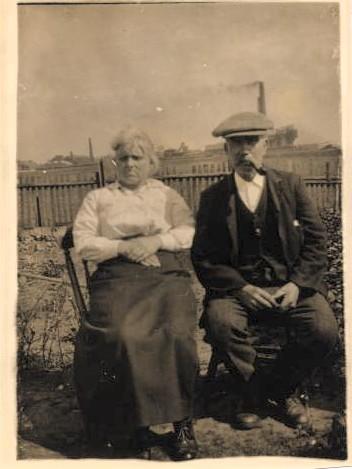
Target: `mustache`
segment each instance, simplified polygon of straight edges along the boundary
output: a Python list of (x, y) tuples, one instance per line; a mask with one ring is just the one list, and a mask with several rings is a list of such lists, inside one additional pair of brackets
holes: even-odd
[(239, 154), (240, 158), (240, 162), (248, 162), (254, 165), (255, 165), (255, 162), (253, 157), (251, 153), (249, 152), (243, 152)]
[(257, 171), (261, 173), (263, 173), (263, 169), (262, 166), (257, 164), (254, 159), (250, 153), (246, 152), (241, 155), (240, 164), (245, 163), (247, 163), (251, 165)]

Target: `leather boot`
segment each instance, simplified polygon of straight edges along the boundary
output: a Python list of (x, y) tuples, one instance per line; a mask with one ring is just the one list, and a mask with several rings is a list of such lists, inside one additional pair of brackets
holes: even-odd
[(312, 428), (312, 424), (309, 409), (308, 402), (302, 402), (301, 396), (297, 396), (297, 394), (294, 394), (287, 397), (277, 400), (279, 415), (284, 418), (286, 424), (291, 427), (304, 429), (308, 430)]
[(260, 417), (262, 397), (260, 394), (261, 389), (260, 382), (258, 375), (253, 375), (249, 382), (241, 381), (239, 386), (240, 396), (237, 403), (233, 423), (236, 428), (244, 430), (248, 430), (261, 427), (262, 423), (261, 416)]
[(198, 451), (198, 447), (193, 428), (192, 421), (191, 419), (185, 419), (181, 421), (174, 423), (174, 429), (175, 431), (171, 443), (171, 456), (173, 460), (178, 461), (184, 461), (194, 459), (197, 455)]

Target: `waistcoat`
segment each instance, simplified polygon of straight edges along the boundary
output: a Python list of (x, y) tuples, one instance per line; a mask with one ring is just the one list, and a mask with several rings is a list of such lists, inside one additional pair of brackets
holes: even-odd
[(277, 284), (287, 281), (287, 266), (286, 268), (281, 242), (278, 231), (278, 221), (271, 195), (267, 188), (267, 184), (264, 185), (263, 191), (257, 207), (253, 214), (244, 203), (239, 195), (235, 183), (235, 193), (237, 212), (238, 240), (239, 250), (239, 263), (238, 268), (243, 277), (249, 282), (263, 286)]

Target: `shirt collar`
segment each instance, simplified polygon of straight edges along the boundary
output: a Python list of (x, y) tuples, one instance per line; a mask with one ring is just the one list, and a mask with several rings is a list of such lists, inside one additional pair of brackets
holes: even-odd
[(234, 178), (237, 185), (237, 187), (243, 187), (247, 185), (254, 185), (260, 188), (264, 188), (265, 176), (258, 173), (257, 173), (252, 181), (247, 181), (242, 178), (236, 171), (234, 174)]
[(141, 192), (148, 188), (153, 187), (154, 187), (155, 183), (155, 180), (150, 178), (140, 187), (134, 190), (129, 189), (126, 187), (120, 184), (117, 180), (107, 186), (110, 190), (120, 190), (121, 192), (130, 193), (136, 193)]

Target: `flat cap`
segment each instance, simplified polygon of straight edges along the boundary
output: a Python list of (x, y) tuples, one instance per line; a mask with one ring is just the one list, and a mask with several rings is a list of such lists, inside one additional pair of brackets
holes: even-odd
[(214, 137), (232, 138), (237, 136), (264, 135), (268, 133), (273, 127), (273, 122), (264, 114), (256, 112), (242, 112), (231, 116), (222, 122), (214, 129), (212, 133)]

